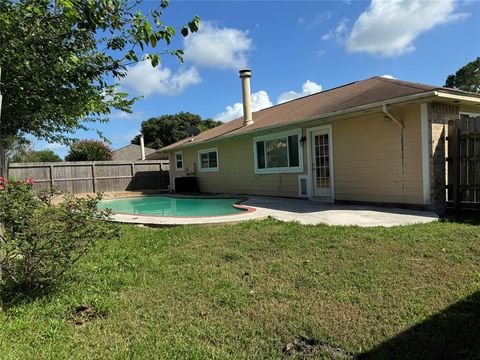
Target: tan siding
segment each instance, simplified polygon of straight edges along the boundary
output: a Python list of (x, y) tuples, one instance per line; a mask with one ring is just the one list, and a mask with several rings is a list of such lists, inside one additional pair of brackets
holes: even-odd
[(394, 114), (398, 119), (404, 122), (403, 153), (403, 168), (402, 164), (402, 144), (401, 131), (397, 125), (390, 121), (385, 121), (382, 113), (374, 114), (368, 116), (336, 122), (333, 127), (334, 166), (335, 196), (337, 200), (370, 201), (377, 202), (408, 203), (421, 204), (423, 199), (421, 144), (420, 113), (419, 105), (396, 110)]
[[(332, 126), (333, 141), (335, 198), (341, 200), (384, 202), (421, 204), (423, 200), (420, 116), (420, 105), (391, 109), (397, 117), (405, 123), (403, 144), (404, 148), (403, 169), (402, 167), (401, 132), (398, 126), (390, 121), (385, 121), (382, 112), (334, 122)], [(183, 149), (186, 171), (176, 172), (174, 166), (174, 155), (171, 153), (171, 176), (197, 175), (201, 192), (284, 196), (291, 197), (298, 197), (298, 173), (288, 174), (254, 174), (253, 153), (253, 135)], [(218, 147), (219, 157), (219, 172), (199, 172), (197, 168), (198, 150)], [(304, 168), (307, 169), (306, 149), (304, 149)], [(311, 122), (307, 127), (314, 127), (322, 124)], [(302, 134), (306, 134), (305, 127)]]
[[(199, 188), (202, 192), (213, 193), (250, 194), (294, 197), (298, 196), (298, 178), (299, 173), (289, 174), (254, 174), (253, 153), (253, 136), (233, 139), (213, 144), (209, 144), (192, 148), (184, 149), (184, 160), (187, 167), (187, 172), (181, 172), (172, 171), (172, 176), (184, 176), (188, 172), (190, 174), (194, 171), (198, 179)], [(198, 171), (198, 150), (213, 148), (218, 148), (219, 166), (219, 172), (204, 172)]]

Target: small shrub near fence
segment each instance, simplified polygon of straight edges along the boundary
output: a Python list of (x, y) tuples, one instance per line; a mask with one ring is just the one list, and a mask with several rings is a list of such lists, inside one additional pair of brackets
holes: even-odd
[(115, 161), (75, 162), (35, 163), (11, 163), (9, 167), (9, 178), (21, 180), (34, 179), (34, 190), (38, 192), (44, 190), (60, 189), (74, 194), (102, 192), (110, 192), (130, 190), (160, 190), (169, 188), (169, 161), (149, 161), (125, 162)]

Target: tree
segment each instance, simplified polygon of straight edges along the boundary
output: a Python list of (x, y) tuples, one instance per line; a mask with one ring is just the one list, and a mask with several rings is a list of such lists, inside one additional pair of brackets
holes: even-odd
[[(164, 147), (190, 136), (185, 129), (190, 126), (198, 127), (201, 132), (215, 127), (223, 123), (212, 119), (202, 119), (199, 115), (186, 112), (181, 112), (176, 114), (168, 114), (152, 118), (142, 122), (141, 127), (141, 132), (144, 136), (145, 146), (157, 149)], [(137, 134), (131, 142), (138, 145), (140, 142), (140, 136)]]
[[(139, 61), (150, 61), (153, 66), (159, 65), (162, 55), (170, 54), (182, 60), (183, 51), (170, 48), (171, 41), (176, 32), (175, 28), (162, 22), (163, 13), (168, 6), (168, 0), (161, 0), (157, 9), (151, 10), (146, 16), (138, 9), (142, 1), (114, 0), (0, 0), (0, 67), (2, 74), (0, 89), (3, 96), (0, 123), (0, 175), (5, 176), (8, 168), (5, 162), (7, 148), (19, 137), (29, 134), (49, 142), (70, 143), (72, 134), (78, 129), (85, 130), (90, 122), (108, 122), (108, 116), (114, 109), (129, 112), (136, 98), (130, 98), (127, 93), (119, 91), (116, 85), (118, 79), (125, 76), (128, 66)], [(196, 16), (180, 30), (183, 37), (198, 30), (200, 19)], [(165, 50), (154, 52), (161, 43)], [(142, 55), (148, 49), (151, 54)]]
[(113, 151), (107, 144), (102, 141), (94, 140), (82, 140), (71, 144), (69, 152), (65, 158), (66, 161), (107, 161), (112, 160), (113, 155)]
[(29, 150), (23, 153), (15, 153), (9, 161), (20, 163), (18, 162), (25, 163), (50, 162), (60, 162), (63, 160), (51, 150), (47, 149), (45, 150), (38, 150), (40, 151), (33, 150)]
[(480, 93), (480, 57), (477, 57), (474, 61), (470, 62), (461, 68), (454, 74), (449, 75), (446, 80), (445, 85), (447, 87), (453, 88), (466, 91)]

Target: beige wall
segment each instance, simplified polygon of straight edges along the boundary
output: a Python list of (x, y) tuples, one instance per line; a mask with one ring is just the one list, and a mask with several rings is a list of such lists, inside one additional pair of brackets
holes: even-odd
[[(298, 194), (297, 174), (266, 174), (258, 175), (254, 174), (253, 153), (253, 138), (252, 136), (228, 140), (203, 146), (185, 149), (183, 149), (185, 165), (187, 166), (186, 171), (180, 172), (176, 172), (172, 154), (171, 167), (173, 176), (181, 176), (194, 173), (197, 176), (200, 189), (203, 192), (218, 193), (251, 194), (296, 197)], [(213, 148), (214, 147), (218, 148), (219, 168), (219, 172), (204, 172), (198, 171), (198, 150)]]
[[(342, 200), (419, 204), (423, 203), (420, 109), (419, 104), (406, 107), (392, 109), (392, 113), (406, 125), (403, 131), (403, 156), (402, 152), (402, 133), (398, 126), (391, 121), (385, 121), (383, 113), (375, 113), (348, 119), (338, 120), (332, 123), (334, 170), (334, 183), (335, 199)], [(174, 153), (171, 154), (171, 176), (194, 175), (198, 177), (199, 187), (202, 192), (252, 194), (298, 197), (298, 173), (286, 174), (254, 174), (253, 154), (253, 135), (183, 149), (186, 171), (179, 172), (175, 171)], [(198, 150), (212, 148), (217, 146), (219, 155), (219, 172), (199, 172), (197, 168)], [(305, 135), (307, 128), (325, 124), (325, 122), (312, 122), (302, 128)], [(307, 169), (307, 156), (304, 152), (304, 168)]]
[(339, 200), (348, 200), (399, 203), (422, 204), (423, 198), (421, 135), (420, 105), (392, 111), (397, 119), (404, 122), (403, 136), (399, 126), (391, 121), (385, 121), (382, 113), (337, 122), (333, 124), (334, 170), (335, 198)]

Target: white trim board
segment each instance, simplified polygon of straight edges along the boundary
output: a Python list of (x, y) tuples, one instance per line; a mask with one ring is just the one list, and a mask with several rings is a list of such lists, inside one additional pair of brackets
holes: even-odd
[(431, 148), (430, 144), (431, 134), (431, 129), (428, 117), (428, 103), (422, 103), (420, 107), (421, 111), (421, 123), (422, 155), (422, 168), (423, 190), (423, 199), (424, 205), (429, 205), (431, 200), (430, 197), (430, 157)]

